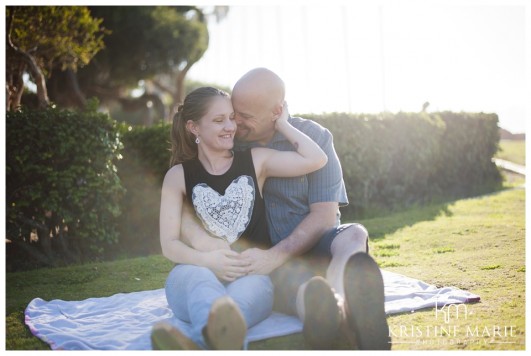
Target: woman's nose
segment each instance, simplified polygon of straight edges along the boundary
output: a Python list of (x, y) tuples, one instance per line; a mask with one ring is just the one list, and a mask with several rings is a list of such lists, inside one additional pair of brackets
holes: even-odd
[(227, 120), (226, 120), (224, 128), (227, 131), (232, 131), (236, 130), (236, 124), (235, 120), (229, 120), (231, 119)]

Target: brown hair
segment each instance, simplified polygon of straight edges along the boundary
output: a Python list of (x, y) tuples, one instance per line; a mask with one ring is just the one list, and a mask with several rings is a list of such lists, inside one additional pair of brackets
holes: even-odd
[(197, 145), (193, 134), (186, 129), (186, 123), (190, 120), (196, 122), (204, 116), (208, 110), (211, 99), (216, 96), (229, 97), (229, 94), (221, 90), (211, 87), (201, 87), (189, 93), (186, 97), (183, 104), (179, 106), (178, 112), (174, 115), (171, 132), (171, 150), (172, 154), (170, 162), (170, 168), (183, 162), (196, 158), (198, 153)]

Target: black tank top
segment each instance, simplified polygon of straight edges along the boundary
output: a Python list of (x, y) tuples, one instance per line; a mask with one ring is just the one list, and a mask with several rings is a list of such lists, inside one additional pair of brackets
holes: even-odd
[(251, 247), (268, 248), (271, 244), (268, 231), (264, 202), (259, 190), (252, 158), (251, 150), (241, 152), (235, 152), (232, 164), (226, 173), (219, 175), (213, 175), (207, 172), (198, 159), (191, 160), (183, 163), (187, 198), (192, 204), (205, 229), (213, 235), (227, 240), (235, 251)]

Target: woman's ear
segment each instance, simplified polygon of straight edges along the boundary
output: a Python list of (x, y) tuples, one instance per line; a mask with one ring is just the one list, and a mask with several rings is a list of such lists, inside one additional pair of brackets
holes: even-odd
[(198, 131), (197, 126), (194, 121), (190, 120), (188, 120), (186, 124), (186, 129), (191, 133), (196, 136), (198, 135)]

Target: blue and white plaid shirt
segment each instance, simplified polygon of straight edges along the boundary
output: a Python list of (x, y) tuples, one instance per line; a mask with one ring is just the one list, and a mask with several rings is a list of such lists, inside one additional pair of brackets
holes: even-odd
[[(290, 117), (289, 122), (295, 127), (313, 139), (324, 151), (328, 157), (328, 163), (322, 168), (309, 174), (293, 178), (267, 178), (263, 190), (266, 207), (268, 224), (272, 243), (276, 244), (291, 233), (309, 213), (311, 204), (321, 202), (338, 202), (340, 207), (349, 204), (342, 175), (341, 165), (333, 145), (333, 136), (329, 130), (315, 122), (297, 117)], [(273, 138), (265, 147), (285, 151), (294, 151), (295, 149), (287, 139), (277, 131)], [(260, 146), (260, 144), (252, 142), (238, 142), (235, 149), (246, 149)], [(339, 225), (340, 214), (338, 210), (337, 224)]]

